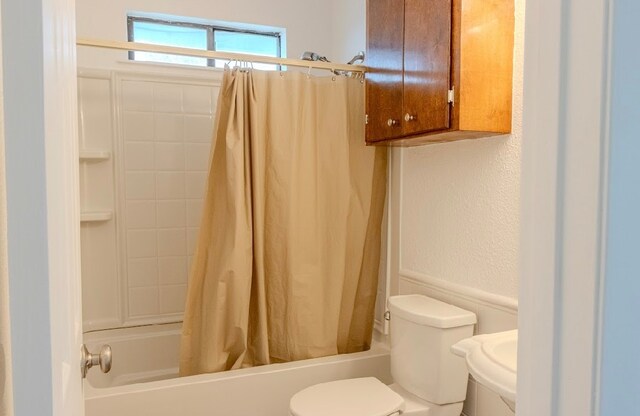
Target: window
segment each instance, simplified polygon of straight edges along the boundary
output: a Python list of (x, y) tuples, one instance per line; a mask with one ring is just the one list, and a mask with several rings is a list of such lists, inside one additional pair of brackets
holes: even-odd
[[(181, 47), (205, 50), (251, 54), (274, 57), (281, 57), (281, 33), (255, 30), (247, 30), (236, 27), (226, 27), (211, 25), (129, 16), (128, 21), (128, 35), (129, 41), (144, 43)], [(146, 52), (133, 51), (129, 53), (129, 60), (179, 64), (199, 66), (210, 66), (222, 68), (228, 61), (194, 57)], [(253, 68), (276, 70), (277, 65), (255, 63)]]

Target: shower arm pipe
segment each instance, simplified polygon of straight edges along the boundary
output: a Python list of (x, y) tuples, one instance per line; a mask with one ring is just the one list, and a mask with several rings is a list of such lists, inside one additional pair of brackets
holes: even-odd
[(320, 69), (333, 71), (337, 70), (358, 73), (365, 73), (367, 68), (363, 66), (332, 63), (317, 61), (309, 61), (296, 59), (271, 57), (255, 55), (203, 50), (188, 48), (158, 45), (134, 42), (103, 40), (78, 38), (76, 44), (80, 46), (93, 47), (120, 50), (159, 53), (224, 60), (232, 62), (246, 62), (272, 64), (284, 66), (292, 66), (313, 69)]

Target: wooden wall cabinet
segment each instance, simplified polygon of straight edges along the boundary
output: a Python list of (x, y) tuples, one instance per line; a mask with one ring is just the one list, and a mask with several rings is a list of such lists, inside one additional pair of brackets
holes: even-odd
[(505, 134), (511, 131), (513, 47), (514, 25), (514, 0), (367, 0), (367, 78), (366, 101), (367, 111), (366, 140), (368, 144), (408, 146)]

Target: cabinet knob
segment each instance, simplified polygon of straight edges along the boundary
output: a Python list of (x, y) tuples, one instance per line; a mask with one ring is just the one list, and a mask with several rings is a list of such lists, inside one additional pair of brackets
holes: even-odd
[(417, 118), (418, 117), (414, 115), (410, 115), (409, 113), (407, 113), (404, 118), (406, 122), (415, 121)]
[(391, 119), (388, 119), (387, 124), (390, 128), (391, 127), (399, 125), (399, 121), (390, 118)]

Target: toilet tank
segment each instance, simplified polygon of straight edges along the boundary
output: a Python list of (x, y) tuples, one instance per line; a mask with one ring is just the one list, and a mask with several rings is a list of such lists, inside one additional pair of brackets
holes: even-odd
[(468, 372), (465, 360), (449, 351), (451, 346), (461, 340), (472, 336), (476, 317), (474, 313), (422, 295), (402, 295), (390, 297), (389, 302), (391, 337), (391, 370), (394, 381), (407, 391), (425, 400), (439, 405), (464, 401), (466, 395)]

